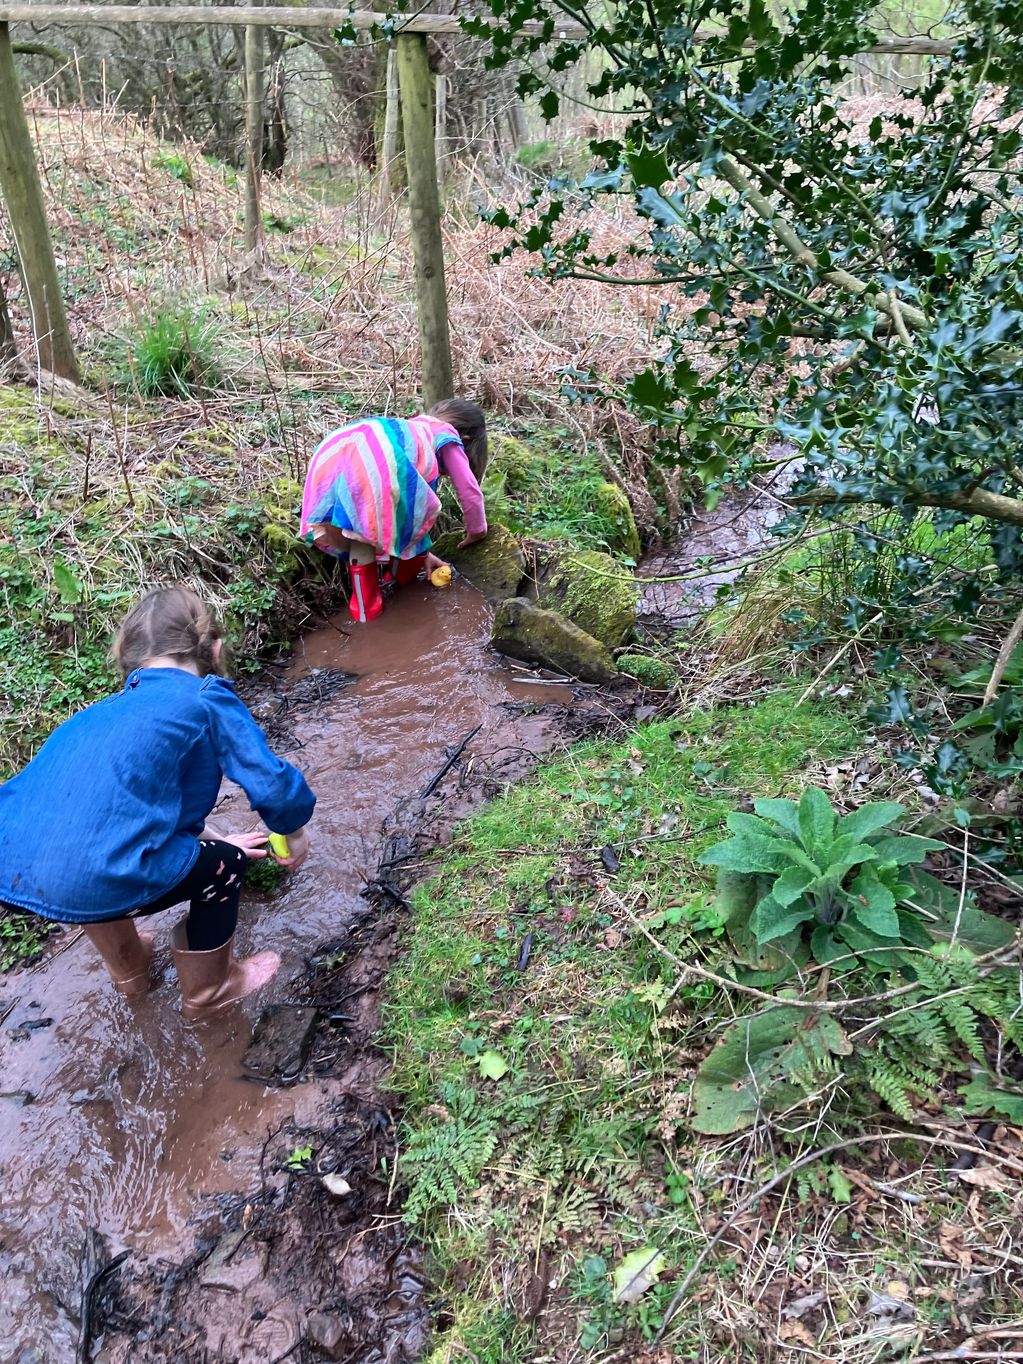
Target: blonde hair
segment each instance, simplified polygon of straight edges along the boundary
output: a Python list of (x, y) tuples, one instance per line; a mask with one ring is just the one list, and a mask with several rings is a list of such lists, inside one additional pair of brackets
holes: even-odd
[(180, 586), (153, 589), (129, 611), (116, 636), (111, 649), (111, 659), (125, 677), (150, 659), (163, 656), (172, 658), (184, 666), (194, 666), (201, 675), (220, 672), (215, 655), (215, 646), (223, 637), (221, 626), (212, 612), (197, 595)]
[(465, 399), (451, 398), (440, 401), (431, 408), (428, 415), (444, 422), (453, 427), (458, 433), (472, 471), (478, 482), (482, 481), (488, 460), (488, 446), (485, 417), (481, 407)]

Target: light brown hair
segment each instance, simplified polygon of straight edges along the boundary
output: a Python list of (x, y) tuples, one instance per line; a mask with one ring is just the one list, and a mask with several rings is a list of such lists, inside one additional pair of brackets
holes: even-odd
[(184, 666), (194, 666), (201, 675), (220, 672), (214, 656), (216, 642), (223, 638), (223, 631), (214, 614), (197, 595), (180, 586), (153, 589), (129, 611), (116, 636), (111, 649), (111, 658), (125, 677), (150, 659), (163, 656), (172, 658)]
[(471, 469), (478, 482), (482, 481), (488, 459), (488, 447), (485, 417), (481, 407), (465, 399), (451, 398), (440, 401), (430, 409), (429, 415), (450, 425), (458, 432)]

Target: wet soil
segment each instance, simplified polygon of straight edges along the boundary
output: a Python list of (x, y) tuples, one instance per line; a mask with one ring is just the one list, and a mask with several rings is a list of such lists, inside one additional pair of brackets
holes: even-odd
[[(341, 617), (303, 639), (293, 664), (267, 676), (248, 699), (278, 749), (301, 766), (318, 795), (313, 854), (303, 868), (270, 897), (248, 896), (237, 938), (240, 952), (272, 947), (284, 957), (283, 969), (265, 994), (198, 1028), (184, 1024), (166, 950), (157, 989), (134, 1003), (116, 995), (86, 941), (69, 934), (49, 960), (0, 984), (0, 1274), (5, 1308), (2, 1359), (25, 1364), (167, 1360), (231, 1364), (322, 1358), (394, 1364), (419, 1357), (428, 1332), (422, 1272), (399, 1220), (386, 1058), (373, 1047), (378, 990), (397, 948), (405, 891), (423, 858), (473, 806), (525, 774), (539, 755), (586, 732), (621, 727), (630, 698), (542, 684), (488, 652), (489, 610), (472, 590), (459, 584), (445, 594), (417, 585), (404, 589), (370, 627), (352, 627)], [(210, 824), (226, 832), (259, 824), (239, 793), (228, 789)], [(155, 920), (162, 947), (178, 913)], [(252, 1052), (252, 1027), (270, 1007)], [(434, 791), (421, 796), (454, 756)]]

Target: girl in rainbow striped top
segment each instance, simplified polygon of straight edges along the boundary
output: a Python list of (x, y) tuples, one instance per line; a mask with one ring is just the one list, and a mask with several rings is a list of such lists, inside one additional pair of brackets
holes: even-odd
[(329, 434), (314, 451), (307, 475), (302, 506), (301, 535), (326, 553), (348, 558), (353, 592), (348, 608), (354, 621), (367, 622), (384, 609), (377, 560), (388, 557), (396, 561), (395, 577), (398, 584), (412, 581), (424, 567), (429, 573), (443, 562), (430, 553), (430, 532), (440, 510), (436, 484), (447, 474), (464, 513), (466, 532), (459, 549), (483, 539), (488, 531), (480, 484), (488, 457), (485, 418), (479, 406), (458, 398), (437, 403), (426, 415), (409, 418), (375, 418), (354, 422)]

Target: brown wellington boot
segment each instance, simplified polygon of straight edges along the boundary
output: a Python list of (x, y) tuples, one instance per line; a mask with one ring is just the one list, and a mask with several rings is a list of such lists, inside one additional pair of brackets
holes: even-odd
[(239, 961), (233, 957), (234, 935), (220, 947), (207, 951), (188, 950), (185, 921), (181, 920), (171, 934), (171, 945), (182, 993), (182, 1013), (188, 1021), (202, 1020), (258, 990), (270, 981), (280, 967), (281, 958), (275, 953), (268, 950)]
[(154, 954), (154, 942), (152, 934), (139, 932), (134, 920), (125, 918), (82, 925), (85, 934), (102, 957), (117, 991), (127, 996), (141, 995), (151, 988), (150, 969)]

